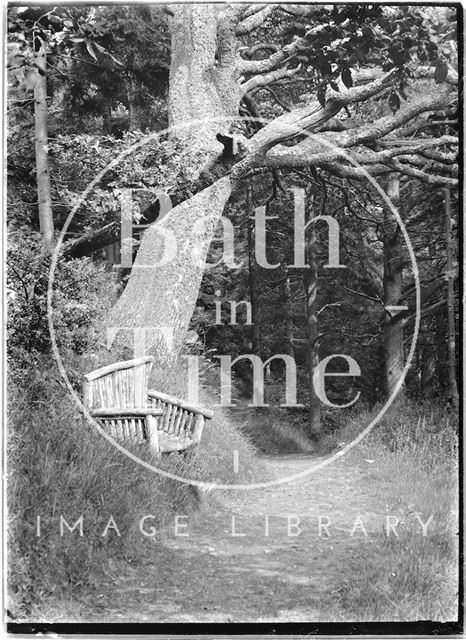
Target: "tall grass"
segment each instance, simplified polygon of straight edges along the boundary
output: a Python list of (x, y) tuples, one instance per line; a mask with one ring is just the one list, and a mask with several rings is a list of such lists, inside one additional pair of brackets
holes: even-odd
[(316, 446), (310, 439), (306, 429), (307, 424), (291, 413), (283, 409), (270, 407), (264, 408), (250, 409), (247, 421), (241, 425), (241, 429), (251, 440), (260, 452), (266, 455), (283, 454), (311, 454), (315, 452)]
[[(19, 617), (24, 616), (41, 601), (52, 595), (69, 598), (79, 589), (91, 586), (99, 580), (109, 559), (140, 561), (154, 551), (154, 540), (143, 536), (139, 530), (140, 517), (153, 514), (150, 524), (160, 531), (173, 520), (174, 514), (187, 514), (200, 507), (202, 495), (193, 486), (159, 475), (144, 468), (117, 450), (94, 430), (81, 415), (52, 363), (44, 357), (34, 368), (12, 373), (8, 397), (9, 416), (7, 501), (8, 511), (10, 609)], [(200, 446), (188, 456), (172, 454), (158, 461), (147, 447), (137, 444), (126, 447), (140, 458), (175, 475), (226, 484), (251, 481), (256, 473), (255, 449), (220, 412), (207, 427)], [(83, 516), (83, 537), (78, 531), (60, 533), (60, 515), (71, 525)], [(235, 448), (239, 451), (241, 463), (237, 474), (233, 469), (232, 453)], [(112, 529), (102, 536), (111, 515), (120, 535)], [(76, 360), (73, 364), (76, 380), (80, 377), (79, 367), (88, 365)], [(178, 389), (170, 385), (163, 388), (176, 396)], [(41, 536), (37, 535), (37, 516), (40, 520)], [(160, 541), (158, 533), (155, 542)]]
[[(398, 538), (388, 537), (382, 530), (371, 545), (359, 546), (348, 560), (337, 595), (337, 604), (345, 619), (370, 620), (412, 620), (425, 619), (448, 621), (457, 620), (458, 558), (458, 497), (457, 474), (458, 444), (455, 417), (432, 404), (405, 402), (391, 409), (352, 455), (367, 469), (366, 481), (382, 496), (388, 514), (397, 516), (402, 526)], [(354, 415), (340, 435), (342, 440), (349, 441), (376, 413), (376, 408)], [(426, 523), (431, 516), (431, 522), (424, 538), (416, 514)]]

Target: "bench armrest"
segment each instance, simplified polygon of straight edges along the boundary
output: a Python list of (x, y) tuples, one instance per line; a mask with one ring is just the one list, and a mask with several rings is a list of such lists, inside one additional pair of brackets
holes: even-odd
[(199, 414), (203, 416), (207, 419), (212, 419), (213, 415), (214, 415), (212, 411), (208, 409), (201, 406), (190, 403), (170, 395), (166, 394), (153, 390), (149, 390), (148, 395), (151, 398), (165, 403), (174, 405), (192, 413)]
[(159, 408), (146, 407), (148, 408), (124, 408), (120, 409), (108, 408), (101, 408), (92, 410), (91, 415), (99, 417), (144, 417), (149, 415), (152, 416), (159, 416), (163, 415), (163, 410)]

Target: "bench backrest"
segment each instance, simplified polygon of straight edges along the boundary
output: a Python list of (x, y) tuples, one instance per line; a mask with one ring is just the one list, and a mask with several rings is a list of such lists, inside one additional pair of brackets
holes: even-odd
[(136, 359), (120, 362), (100, 368), (84, 376), (83, 393), (85, 406), (91, 409), (141, 408), (148, 406), (148, 391), (149, 379), (154, 360), (153, 356), (145, 356)]

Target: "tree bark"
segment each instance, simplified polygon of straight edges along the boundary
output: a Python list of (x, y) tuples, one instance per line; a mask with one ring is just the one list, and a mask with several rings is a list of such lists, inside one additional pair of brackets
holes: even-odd
[(140, 115), (137, 103), (137, 85), (132, 70), (128, 79), (127, 95), (128, 107), (129, 127), (129, 131), (141, 130), (141, 124)]
[[(309, 428), (311, 435), (317, 435), (321, 429), (321, 403), (315, 391), (313, 380), (314, 373), (319, 363), (318, 322), (316, 303), (318, 281), (316, 251), (317, 238), (316, 233), (315, 224), (311, 224), (306, 231), (305, 239), (306, 247), (306, 262), (309, 267), (303, 270), (303, 274), (306, 309), (307, 347), (307, 361), (309, 384), (310, 423)], [(308, 220), (314, 218), (313, 201), (312, 195), (310, 198), (309, 215)], [(300, 205), (296, 200), (296, 206)]]
[(112, 125), (111, 106), (110, 102), (106, 100), (103, 105), (102, 116), (102, 122), (103, 132), (107, 135), (111, 135)]
[(294, 340), (294, 331), (292, 311), (292, 294), (288, 268), (286, 267), (284, 286), (284, 302), (285, 324), (287, 354), (294, 358), (295, 358)]
[(440, 309), (435, 318), (435, 344), (434, 348), (436, 353), (435, 369), (435, 375), (437, 379), (439, 391), (442, 398), (446, 400), (449, 398), (449, 367), (448, 341), (447, 318), (447, 313), (446, 309)]
[[(384, 211), (384, 273), (383, 277), (384, 297), (384, 307), (399, 306), (402, 294), (402, 276), (403, 270), (402, 263), (400, 231), (398, 224), (394, 219), (391, 211), (385, 206)], [(404, 366), (404, 321), (403, 314), (392, 311), (386, 311), (384, 329), (385, 383), (387, 397), (391, 395), (402, 374)], [(396, 209), (399, 210), (399, 174), (394, 173), (389, 176), (387, 190), (387, 194)], [(402, 390), (398, 394), (399, 399), (402, 395)]]
[[(231, 191), (230, 177), (223, 177), (175, 207), (159, 222), (147, 229), (143, 237), (126, 289), (108, 318), (107, 325), (112, 336), (119, 329), (126, 329), (119, 338), (125, 344), (132, 339), (131, 330), (139, 329), (145, 333), (145, 351), (154, 353), (158, 366), (171, 366), (177, 358), (195, 305), (210, 243)], [(172, 134), (184, 143), (186, 150), (185, 161), (193, 173), (205, 165), (210, 153), (221, 151), (216, 134), (222, 127), (208, 119), (231, 115), (231, 104), (227, 104), (219, 87), (220, 66), (216, 61), (217, 45), (218, 10), (212, 5), (184, 5), (171, 6), (173, 17), (169, 18), (172, 40), (169, 99), (169, 123), (174, 129)], [(160, 264), (170, 244), (176, 244), (176, 250), (168, 263)], [(204, 124), (189, 125), (194, 120), (205, 120)], [(233, 84), (230, 88), (230, 99), (234, 89)], [(223, 126), (228, 128), (228, 120)]]
[[(215, 136), (216, 131), (228, 131), (229, 121), (218, 122), (219, 118), (237, 115), (240, 101), (240, 93), (235, 81), (236, 62), (234, 55), (230, 57), (222, 50), (219, 32), (228, 32), (229, 20), (224, 16), (219, 26), (217, 6), (206, 4), (181, 4), (171, 6), (174, 16), (170, 18), (171, 44), (171, 58), (169, 92), (169, 126), (175, 129), (175, 136), (185, 141), (189, 147), (208, 152), (221, 150)], [(224, 33), (223, 39), (224, 44), (228, 39), (228, 33)], [(190, 125), (195, 120), (204, 122)], [(234, 38), (233, 30), (230, 37)]]
[[(182, 342), (197, 295), (205, 257), (210, 240), (233, 185), (249, 169), (273, 165), (266, 162), (265, 152), (281, 140), (286, 140), (304, 128), (311, 131), (321, 126), (340, 111), (345, 105), (357, 103), (386, 90), (392, 81), (393, 71), (365, 87), (353, 87), (346, 92), (330, 91), (324, 108), (317, 101), (278, 118), (264, 127), (248, 142), (246, 157), (231, 168), (230, 177), (225, 176), (229, 168), (224, 168), (222, 174), (207, 179), (211, 186), (196, 186), (196, 192), (205, 189), (187, 201), (186, 188), (181, 188), (183, 203), (176, 206), (162, 222), (156, 224), (144, 234), (138, 256), (139, 264), (133, 270), (126, 290), (110, 317), (110, 326), (138, 327), (151, 325), (160, 331), (164, 326), (174, 331), (168, 347), (153, 331), (149, 347), (157, 350), (158, 365), (162, 366), (173, 361)], [(229, 129), (229, 119), (238, 113), (239, 102), (246, 83), (240, 84), (241, 72), (235, 37), (235, 27), (244, 5), (175, 4), (171, 6), (169, 22), (172, 39), (169, 96), (169, 123), (174, 129), (173, 134), (184, 143), (184, 164), (189, 172), (203, 180), (199, 170), (221, 150), (215, 134)], [(336, 141), (346, 148), (383, 136), (428, 109), (424, 103), (410, 110), (402, 109), (393, 119), (381, 118), (370, 126), (360, 126), (352, 135), (340, 136)], [(161, 230), (172, 231), (178, 250), (172, 263), (149, 271), (149, 265), (153, 267), (164, 251)], [(187, 259), (194, 250), (192, 226), (198, 221), (205, 222), (205, 232), (199, 243), (196, 267)], [(316, 332), (317, 320), (314, 307), (316, 278), (309, 277), (308, 291), (310, 330)], [(429, 110), (446, 101), (443, 93), (428, 105)], [(287, 167), (285, 156), (267, 158)], [(335, 156), (319, 153), (325, 156), (323, 161), (334, 163)], [(314, 361), (318, 358), (316, 341), (309, 340), (313, 345)], [(320, 417), (320, 406), (316, 406), (316, 416)], [(227, 119), (219, 124), (218, 117)], [(142, 275), (146, 272), (147, 286)]]
[(252, 216), (253, 216), (252, 198), (250, 189), (248, 189), (248, 204), (249, 218), (247, 222), (248, 256), (248, 273), (249, 291), (251, 307), (252, 326), (251, 345), (251, 354), (260, 355), (261, 332), (260, 331), (257, 283), (257, 265), (255, 259), (255, 246)]
[[(171, 366), (177, 358), (194, 309), (205, 266), (205, 262), (212, 237), (231, 192), (230, 180), (226, 176), (207, 189), (172, 210), (158, 223), (146, 230), (135, 260), (127, 286), (107, 320), (107, 326), (112, 337), (121, 330), (117, 344), (126, 346), (131, 345), (134, 338), (134, 330), (144, 332), (144, 353), (152, 352), (159, 366)], [(195, 222), (197, 231), (193, 229)]]
[(47, 98), (46, 67), (46, 52), (44, 43), (41, 43), (41, 47), (35, 54), (35, 64), (38, 70), (37, 78), (34, 88), (34, 107), (35, 141), (36, 168), (39, 218), (40, 231), (42, 235), (44, 247), (48, 251), (52, 251), (54, 246), (54, 227), (50, 178), (48, 156)]
[(447, 311), (448, 333), (447, 341), (448, 349), (448, 399), (454, 409), (457, 410), (459, 406), (459, 399), (456, 375), (456, 351), (455, 328), (454, 291), (453, 252), (451, 226), (451, 213), (450, 190), (447, 188), (444, 189), (445, 207), (445, 227), (446, 247), (447, 269)]

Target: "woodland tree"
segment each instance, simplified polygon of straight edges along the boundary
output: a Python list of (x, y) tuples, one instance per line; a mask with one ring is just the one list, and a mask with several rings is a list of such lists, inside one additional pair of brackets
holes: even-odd
[[(332, 7), (289, 5), (243, 6), (178, 5), (170, 8), (168, 22), (172, 38), (169, 105), (169, 121), (201, 174), (194, 175), (189, 191), (196, 195), (178, 205), (175, 191), (175, 209), (145, 234), (130, 280), (109, 321), (111, 328), (157, 327), (148, 337), (148, 347), (153, 348), (162, 366), (172, 362), (179, 352), (197, 296), (205, 258), (216, 225), (232, 192), (242, 180), (262, 170), (323, 169), (339, 177), (363, 179), (365, 174), (384, 179), (397, 172), (402, 179), (417, 178), (429, 184), (456, 185), (456, 135), (425, 136), (421, 131), (429, 114), (454, 108), (457, 101), (457, 74), (445, 56), (451, 47), (436, 44), (435, 22), (423, 10), (411, 7), (336, 6)], [(241, 151), (233, 163), (225, 163), (221, 154), (211, 164), (217, 148), (216, 133), (229, 131), (242, 104), (260, 114), (255, 98), (262, 88), (273, 90), (301, 80), (306, 88), (300, 105), (280, 114), (249, 137), (241, 136)], [(174, 234), (177, 250), (171, 263), (151, 269), (163, 256), (162, 232)], [(389, 105), (377, 118), (363, 119), (358, 105), (385, 98)], [(257, 33), (267, 34), (269, 29), (278, 44), (269, 47), (265, 38), (263, 46), (257, 43)], [(290, 25), (299, 17), (302, 35), (289, 38)], [(429, 90), (420, 95), (409, 88), (424, 78)], [(202, 231), (196, 235), (191, 231), (194, 220)], [(193, 119), (203, 122), (189, 127)], [(389, 302), (396, 302), (392, 291)]]
[[(195, 5), (174, 5), (163, 9), (123, 8), (113, 13), (107, 8), (54, 11), (55, 29), (50, 28), (47, 74), (49, 97), (75, 117), (76, 127), (85, 127), (90, 117), (103, 117), (102, 134), (108, 134), (116, 107), (124, 105), (132, 128), (138, 128), (147, 91), (155, 99), (166, 85), (165, 69), (170, 57), (167, 105), (171, 136), (146, 145), (140, 154), (112, 169), (86, 203), (85, 224), (74, 222), (61, 249), (66, 258), (89, 255), (120, 239), (118, 188), (147, 184), (166, 187), (174, 208), (162, 217), (160, 201), (140, 208), (144, 223), (158, 222), (145, 231), (125, 290), (108, 318), (109, 337), (132, 344), (135, 330), (146, 330), (146, 348), (155, 354), (161, 366), (169, 366), (177, 358), (198, 299), (201, 282), (208, 283), (210, 306), (221, 279), (218, 270), (206, 275), (205, 260), (222, 214), (231, 218), (236, 232), (243, 228), (242, 250), (249, 269), (227, 277), (251, 301), (253, 321), (249, 351), (269, 358), (279, 337), (285, 341), (287, 353), (302, 360), (304, 339), (309, 378), (334, 341), (348, 349), (351, 331), (362, 346), (377, 345), (382, 328), (385, 353), (385, 387), (390, 394), (402, 370), (406, 341), (412, 336), (413, 280), (398, 226), (366, 176), (376, 178), (392, 199), (408, 229), (424, 235), (437, 228), (442, 205), (437, 192), (449, 187), (454, 200), (457, 181), (457, 88), (455, 9), (358, 5)], [(300, 272), (285, 267), (290, 263), (290, 194), (296, 186), (306, 187), (306, 221), (317, 214), (332, 215), (346, 228), (341, 246), (350, 275), (336, 275), (321, 269), (329, 240), (325, 224), (307, 229), (307, 266)], [(77, 162), (66, 181), (67, 210), (79, 195), (77, 186), (86, 175), (89, 181), (132, 142), (145, 142), (141, 133), (116, 141), (104, 137), (91, 144), (91, 139), (51, 140), (52, 162), (57, 172)], [(423, 350), (431, 355), (447, 299), (430, 279), (446, 254), (440, 244), (435, 251), (435, 266), (421, 262)], [(267, 275), (256, 263), (254, 222), (249, 219), (257, 206), (267, 206), (279, 216), (276, 222), (269, 222), (270, 260), (281, 258), (283, 266)], [(12, 10), (10, 36), (20, 50), (22, 75), (31, 72), (27, 46), (21, 43), (21, 33), (28, 33), (24, 17)], [(331, 314), (348, 314), (336, 337), (330, 339)], [(271, 322), (280, 317), (284, 332), (274, 337), (267, 315), (272, 311)], [(408, 313), (390, 315), (384, 307), (402, 305), (410, 302)], [(362, 321), (362, 304), (369, 305), (376, 319)], [(316, 401), (312, 416), (318, 430), (320, 406)], [(153, 35), (154, 47), (145, 58), (143, 52)], [(273, 306), (282, 295), (281, 317)], [(91, 83), (88, 68), (95, 71)], [(168, 52), (167, 31), (172, 41)]]

